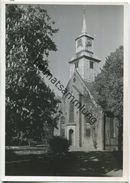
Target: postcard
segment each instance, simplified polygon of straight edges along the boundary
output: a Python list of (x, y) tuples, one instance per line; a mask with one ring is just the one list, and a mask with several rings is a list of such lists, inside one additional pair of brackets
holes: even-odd
[(1, 64), (2, 86), (2, 105), (1, 109), (2, 129), (2, 176), (4, 181), (29, 180), (31, 176), (34, 181), (59, 180), (94, 180), (126, 181), (128, 171), (127, 160), (128, 156), (127, 143), (128, 131), (127, 108), (128, 94), (127, 90), (128, 82), (127, 77), (128, 60), (127, 53), (128, 47), (127, 30), (127, 3), (109, 4), (94, 3), (92, 4), (59, 4), (39, 3), (35, 1), (35, 3), (22, 3), (9, 2), (3, 4), (2, 9), (3, 26), (2, 39), (2, 60)]

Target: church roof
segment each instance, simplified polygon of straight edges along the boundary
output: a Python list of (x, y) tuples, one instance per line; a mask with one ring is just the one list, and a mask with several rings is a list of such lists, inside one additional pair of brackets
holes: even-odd
[(94, 88), (94, 82), (89, 83), (91, 82), (87, 82), (85, 81), (86, 84), (89, 90), (94, 98), (97, 104), (98, 102), (98, 97), (96, 92)]
[(76, 57), (74, 58), (70, 61), (68, 62), (71, 63), (72, 63), (80, 59), (84, 58), (98, 62), (102, 61), (101, 60), (95, 57), (91, 57), (86, 55), (81, 55), (80, 57)]
[(78, 36), (75, 40), (79, 39), (80, 38), (85, 36), (86, 37), (90, 38), (94, 40), (94, 38), (90, 35), (87, 33), (82, 33), (82, 34)]

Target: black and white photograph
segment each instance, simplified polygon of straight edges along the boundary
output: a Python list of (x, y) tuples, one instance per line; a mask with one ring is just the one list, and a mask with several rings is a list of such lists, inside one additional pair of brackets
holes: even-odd
[(6, 4), (5, 11), (5, 36), (6, 48), (5, 52), (6, 56), (5, 63), (6, 66), (5, 79), (5, 176), (38, 176), (91, 177), (123, 177), (124, 131), (124, 125), (126, 122), (124, 119), (124, 66), (125, 62), (124, 55), (124, 4), (115, 5), (77, 4), (79, 5), (55, 4), (14, 4)]

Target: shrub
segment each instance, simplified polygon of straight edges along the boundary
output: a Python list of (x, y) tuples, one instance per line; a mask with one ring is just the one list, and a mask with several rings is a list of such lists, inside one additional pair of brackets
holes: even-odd
[(67, 153), (69, 149), (69, 145), (70, 147), (69, 142), (68, 140), (64, 138), (59, 136), (56, 136), (54, 137), (49, 141), (50, 149), (53, 153), (58, 154)]

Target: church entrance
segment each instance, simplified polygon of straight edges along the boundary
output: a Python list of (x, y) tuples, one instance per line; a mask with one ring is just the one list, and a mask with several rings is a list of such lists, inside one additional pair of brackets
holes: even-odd
[(70, 146), (73, 146), (74, 144), (74, 133), (73, 129), (70, 129), (69, 132), (69, 138)]

